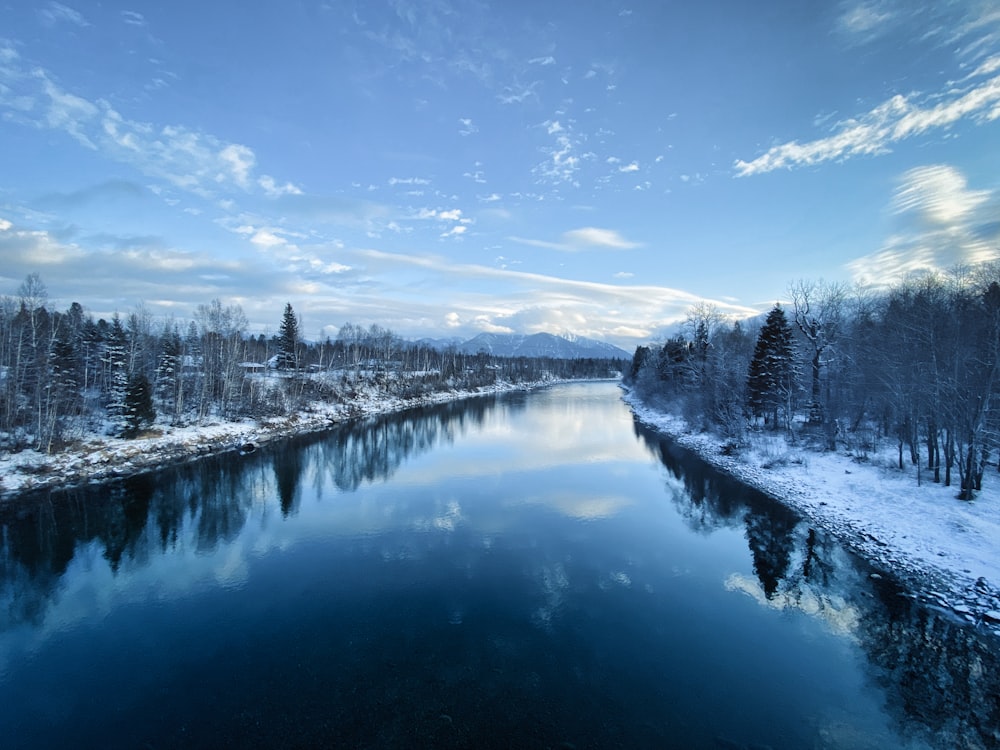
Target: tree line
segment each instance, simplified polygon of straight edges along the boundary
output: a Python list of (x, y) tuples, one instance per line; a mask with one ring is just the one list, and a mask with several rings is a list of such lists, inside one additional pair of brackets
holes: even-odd
[(250, 334), (247, 317), (239, 305), (225, 305), (218, 299), (198, 306), (192, 320), (157, 320), (141, 305), (123, 316), (95, 319), (76, 301), (65, 310), (51, 309), (46, 288), (38, 274), (30, 274), (12, 297), (0, 297), (0, 450), (32, 448), (49, 453), (92, 434), (135, 436), (155, 422), (177, 426), (201, 423), (205, 420), (290, 415), (315, 400), (351, 404), (362, 388), (375, 389), (382, 395), (410, 398), (445, 389), (471, 389), (503, 382), (520, 383), (549, 378), (614, 377), (628, 362), (602, 359), (508, 358), (483, 353), (471, 354), (410, 342), (375, 324), (367, 328), (348, 323), (341, 327), (335, 339), (305, 342), (291, 302), (286, 306), (276, 335)]
[(696, 428), (718, 430), (728, 438), (727, 450), (739, 450), (756, 431), (778, 431), (828, 450), (845, 449), (862, 461), (892, 440), (898, 469), (912, 468), (918, 479), (957, 485), (959, 497), (972, 500), (992, 462), (1000, 470), (1000, 279), (1000, 265), (984, 265), (916, 276), (881, 291), (823, 282), (800, 281), (790, 285), (787, 305), (776, 303), (763, 320), (728, 320), (710, 305), (692, 307), (680, 332), (660, 344), (638, 347), (625, 378), (642, 398), (666, 410), (681, 414)]

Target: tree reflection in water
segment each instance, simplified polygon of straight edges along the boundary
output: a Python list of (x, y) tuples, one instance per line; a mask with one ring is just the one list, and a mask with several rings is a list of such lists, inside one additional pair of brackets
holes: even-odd
[[(182, 526), (189, 521), (194, 525), (197, 550), (205, 553), (237, 538), (254, 508), (277, 496), (283, 516), (296, 513), (304, 475), (311, 471), (318, 489), (329, 479), (340, 491), (354, 491), (362, 484), (386, 480), (411, 456), (456, 439), (470, 427), (482, 424), (498, 403), (497, 395), (350, 422), (329, 432), (286, 440), (243, 457), (235, 451), (155, 473), (144, 474), (98, 487), (48, 491), (0, 506), (0, 630), (22, 623), (40, 624), (61, 580), (77, 553), (95, 543), (115, 573), (125, 563), (142, 566), (156, 544), (162, 553), (180, 544)], [(524, 409), (522, 394), (505, 398), (505, 409)]]
[(885, 691), (888, 707), (902, 728), (923, 727), (933, 743), (945, 737), (949, 747), (991, 748), (1000, 746), (1000, 643), (994, 635), (957, 620), (951, 613), (923, 605), (907, 594), (889, 571), (875, 572), (831, 538), (776, 501), (721, 474), (689, 452), (636, 421), (635, 433), (676, 479), (682, 482), (687, 492), (673, 494), (690, 526), (707, 534), (713, 529), (742, 524), (754, 562), (755, 583), (732, 578), (726, 585), (755, 597), (763, 606), (792, 607), (826, 619), (833, 629), (857, 639), (868, 658), (870, 679)]
[[(0, 629), (41, 625), (58, 597), (68, 570), (105, 558), (111, 576), (140, 570), (177, 548), (207, 555), (239, 539), (251, 518), (265, 518), (276, 509), (291, 523), (312, 490), (318, 498), (352, 491), (390, 478), (409, 458), (457, 440), (468, 429), (484, 425), (501, 401), (490, 397), (355, 422), (323, 434), (287, 441), (242, 457), (234, 453), (101, 487), (43, 494), (0, 507)], [(1000, 677), (996, 639), (906, 597), (891, 576), (871, 577), (872, 571), (829, 536), (784, 507), (722, 475), (657, 434), (635, 424), (635, 435), (667, 470), (667, 494), (687, 526), (704, 537), (724, 528), (743, 531), (753, 574), (733, 574), (723, 583), (734, 595), (748, 595), (765, 608), (802, 611), (822, 620), (835, 632), (857, 640), (867, 658), (869, 681), (883, 690), (889, 708), (901, 728), (925, 727), (936, 747), (946, 735), (950, 746), (984, 748), (997, 746), (1000, 723)], [(446, 671), (461, 662), (484, 692), (456, 691), (472, 702), (486, 694), (527, 710), (533, 703), (511, 701), (509, 675), (494, 671), (496, 664), (462, 663), (463, 654), (480, 654), (475, 646), (449, 651), (459, 621), (468, 624), (477, 616), (513, 626), (514, 591), (506, 564), (510, 550), (440, 544), (442, 537), (427, 534), (416, 537), (426, 564), (412, 569), (398, 553), (403, 534), (391, 531), (384, 536), (386, 566), (371, 568), (385, 578), (371, 583), (404, 596), (419, 590), (405, 575), (451, 574), (462, 569), (456, 603), (438, 626), (449, 634), (438, 645), (420, 645)], [(386, 706), (385, 726), (392, 726), (392, 705), (378, 690), (421, 691), (398, 674), (416, 657), (413, 640), (424, 637), (399, 609), (399, 617), (383, 623), (385, 639), (372, 637), (370, 622), (358, 626), (357, 634), (370, 638), (341, 653), (333, 641), (318, 639), (312, 647), (335, 649), (342, 673), (355, 677), (336, 689), (355, 691), (343, 697), (344, 709), (368, 688), (371, 706)], [(621, 545), (611, 545), (602, 553), (586, 549), (584, 535), (554, 556), (538, 558), (544, 586), (534, 594), (535, 626), (565, 609), (565, 600), (598, 570), (600, 582), (623, 568)], [(553, 647), (586, 675), (585, 652), (567, 636)], [(499, 529), (506, 506), (469, 506), (488, 516), (480, 528)], [(510, 413), (526, 408), (526, 397), (504, 397), (502, 407)], [(634, 589), (608, 584), (605, 600)], [(473, 477), (454, 486), (475, 494), (478, 480)], [(593, 612), (592, 624), (615, 618), (602, 608)], [(373, 662), (385, 663), (381, 682), (370, 670)], [(532, 527), (521, 531), (530, 549), (536, 533)], [(599, 686), (606, 675), (595, 665), (592, 683)], [(345, 544), (342, 561), (346, 570), (354, 563)], [(574, 684), (565, 685), (567, 706), (573, 703)], [(460, 526), (454, 536), (475, 534), (471, 527)], [(549, 511), (532, 505), (536, 521)], [(422, 679), (425, 672), (415, 667), (410, 680)], [(430, 604), (414, 599), (413, 611)], [(484, 578), (467, 578), (475, 567)], [(488, 598), (483, 590), (509, 598)], [(367, 602), (367, 587), (356, 595)], [(834, 747), (851, 746), (842, 738)]]

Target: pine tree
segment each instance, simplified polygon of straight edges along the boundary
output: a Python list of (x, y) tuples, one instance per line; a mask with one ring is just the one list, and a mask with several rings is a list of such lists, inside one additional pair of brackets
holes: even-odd
[(279, 370), (296, 370), (298, 365), (297, 354), (297, 348), (299, 340), (298, 322), (290, 302), (286, 304), (279, 332), (279, 348), (277, 364)]
[(133, 437), (137, 435), (143, 426), (152, 423), (156, 415), (153, 405), (150, 385), (146, 375), (140, 372), (129, 379), (124, 401), (123, 427), (123, 435), (127, 437)]
[(125, 400), (129, 379), (127, 368), (127, 336), (117, 312), (114, 314), (103, 358), (106, 375), (105, 386), (107, 393), (107, 413), (112, 425), (112, 431), (119, 432), (124, 428)]
[(770, 423), (773, 428), (777, 428), (779, 412), (786, 407), (786, 419), (790, 417), (789, 405), (795, 380), (795, 367), (791, 327), (780, 304), (776, 304), (769, 313), (758, 337), (753, 356), (749, 368), (747, 383), (748, 405), (752, 414), (757, 417), (764, 416), (766, 424)]
[(60, 333), (54, 340), (49, 358), (50, 373), (48, 391), (47, 450), (51, 450), (53, 443), (58, 443), (62, 436), (62, 417), (78, 414), (80, 404), (80, 361), (72, 341), (65, 333)]
[(163, 411), (172, 415), (176, 419), (179, 415), (181, 401), (181, 379), (180, 374), (182, 362), (183, 344), (176, 323), (172, 329), (165, 330), (163, 335), (162, 346), (156, 373), (156, 394)]

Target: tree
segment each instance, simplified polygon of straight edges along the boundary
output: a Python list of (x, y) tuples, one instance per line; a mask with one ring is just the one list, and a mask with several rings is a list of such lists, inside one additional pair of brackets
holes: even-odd
[(779, 414), (783, 408), (786, 424), (791, 420), (791, 402), (795, 380), (795, 368), (791, 328), (780, 304), (776, 304), (768, 314), (764, 325), (759, 334), (747, 377), (748, 405), (754, 417), (764, 416), (765, 424), (777, 428), (779, 421)]
[(127, 437), (135, 437), (144, 425), (150, 424), (154, 421), (156, 414), (153, 406), (151, 388), (147, 376), (141, 372), (137, 372), (129, 380), (124, 400), (123, 435)]
[(127, 368), (127, 336), (117, 312), (113, 316), (112, 322), (104, 352), (103, 361), (105, 368), (104, 388), (107, 395), (107, 414), (112, 423), (112, 428), (117, 432), (124, 428), (125, 401), (129, 379)]
[(299, 332), (298, 321), (290, 303), (286, 303), (285, 309), (279, 331), (279, 348), (277, 364), (279, 370), (295, 370), (298, 366), (297, 348), (299, 341)]
[(183, 382), (181, 376), (183, 349), (183, 344), (176, 322), (172, 328), (166, 325), (162, 337), (161, 351), (156, 372), (156, 394), (162, 410), (170, 414), (175, 422), (179, 419), (183, 405)]
[(804, 282), (800, 280), (790, 288), (793, 301), (795, 322), (810, 347), (811, 386), (810, 391), (809, 420), (810, 424), (820, 424), (824, 421), (825, 411), (821, 396), (821, 369), (824, 352), (834, 345), (841, 328), (846, 289), (842, 284)]

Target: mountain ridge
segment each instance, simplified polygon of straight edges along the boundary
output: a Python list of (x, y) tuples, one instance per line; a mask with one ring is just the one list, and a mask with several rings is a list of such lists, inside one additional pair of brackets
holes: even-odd
[(550, 357), (560, 359), (592, 358), (601, 359), (630, 359), (632, 354), (614, 345), (580, 336), (567, 337), (548, 333), (524, 334), (510, 334), (482, 333), (466, 341), (423, 339), (418, 342), (443, 349), (453, 345), (458, 351), (469, 354), (476, 354), (482, 351), (496, 356), (515, 357)]

